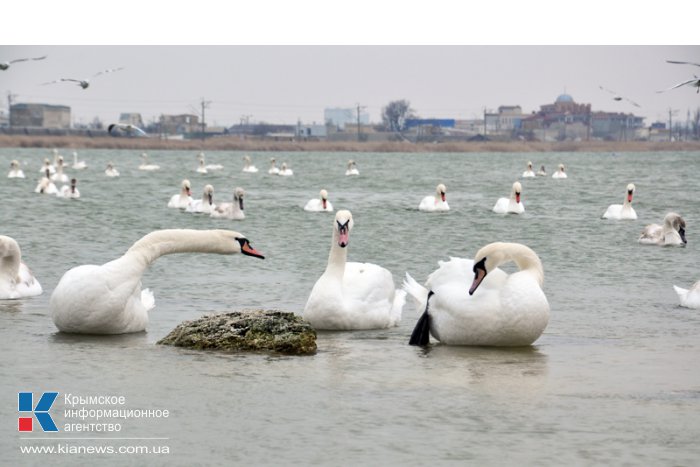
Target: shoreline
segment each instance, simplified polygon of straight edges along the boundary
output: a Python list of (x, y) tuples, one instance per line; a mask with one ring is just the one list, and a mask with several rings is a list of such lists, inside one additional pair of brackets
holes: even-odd
[(262, 152), (268, 151), (283, 152), (452, 152), (460, 153), (485, 152), (539, 153), (554, 152), (638, 152), (681, 151), (700, 151), (700, 141), (666, 142), (633, 141), (625, 142), (587, 141), (543, 142), (511, 141), (418, 143), (402, 142), (353, 142), (242, 140), (237, 137), (217, 137), (204, 140), (163, 140), (155, 138), (120, 138), (108, 137), (0, 135), (0, 148), (49, 148), (94, 149), (171, 150), (220, 150)]

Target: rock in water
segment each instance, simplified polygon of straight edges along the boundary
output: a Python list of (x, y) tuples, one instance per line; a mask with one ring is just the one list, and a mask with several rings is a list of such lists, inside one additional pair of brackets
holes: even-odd
[(316, 331), (300, 317), (292, 313), (273, 310), (244, 310), (240, 312), (233, 312), (214, 315), (206, 315), (194, 321), (185, 321), (179, 325), (165, 337), (156, 343), (198, 349), (209, 349), (231, 351), (271, 351), (294, 355), (313, 354), (316, 350)]

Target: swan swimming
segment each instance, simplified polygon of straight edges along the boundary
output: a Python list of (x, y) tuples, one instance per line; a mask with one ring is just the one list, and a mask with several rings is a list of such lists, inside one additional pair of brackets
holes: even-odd
[[(43, 174), (48, 169), (50, 174), (54, 174), (56, 170), (55, 171), (55, 166), (52, 164), (48, 158), (44, 158), (44, 163), (39, 172)], [(57, 153), (56, 149), (55, 151), (54, 149), (55, 153)]]
[(348, 163), (347, 168), (345, 174), (346, 176), (359, 175), (359, 170), (357, 169), (356, 162), (352, 159), (348, 161)]
[(58, 190), (55, 185), (50, 178), (50, 173), (47, 168), (45, 174), (39, 181), (35, 189), (35, 193), (46, 194), (52, 194), (54, 195), (58, 193)]
[(15, 160), (12, 160), (10, 164), (10, 170), (7, 177), (10, 178), (25, 178), (25, 175), (22, 169), (21, 169), (19, 161)]
[(286, 162), (283, 162), (280, 169), (278, 173), (279, 176), (293, 176), (293, 170), (287, 166)]
[(539, 176), (545, 176), (547, 175), (544, 164), (543, 166), (542, 164), (536, 175)]
[(326, 269), (314, 285), (304, 309), (303, 316), (315, 329), (337, 330), (382, 329), (396, 326), (400, 323), (402, 308), (405, 302), (405, 292), (395, 290), (392, 276), (389, 271), (375, 264), (365, 263), (347, 262), (347, 248), (353, 224), (352, 214), (346, 210), (339, 210), (333, 220), (332, 243)]
[(109, 177), (119, 177), (120, 175), (119, 171), (115, 168), (112, 162), (108, 162), (105, 172), (105, 175)]
[(656, 224), (651, 224), (646, 226), (639, 238), (639, 243), (644, 244), (667, 246), (685, 246), (687, 242), (685, 235), (685, 230), (686, 224), (684, 219), (677, 213), (671, 212), (665, 216), (663, 226)]
[(565, 172), (565, 168), (563, 164), (559, 164), (558, 169), (552, 176), (552, 178), (561, 179), (569, 178)]
[(274, 175), (278, 175), (280, 170), (278, 169), (280, 168), (276, 167), (276, 160), (275, 158), (271, 158), (270, 161), (270, 167), (268, 171), (268, 174)]
[(214, 218), (224, 218), (236, 220), (241, 220), (245, 218), (243, 197), (244, 199), (245, 191), (240, 187), (235, 187), (233, 194), (233, 203), (221, 203), (212, 210), (210, 216)]
[(72, 168), (75, 170), (79, 170), (86, 169), (87, 165), (85, 161), (79, 161), (78, 159), (78, 155), (76, 151), (74, 151), (73, 154), (73, 161)]
[(142, 162), (139, 166), (139, 170), (148, 171), (152, 171), (159, 170), (161, 166), (154, 164), (150, 164), (148, 158), (148, 156), (145, 152), (141, 154)]
[(332, 204), (328, 200), (328, 194), (326, 190), (322, 189), (319, 194), (321, 198), (317, 199), (312, 199), (308, 201), (304, 207), (304, 211), (315, 212), (333, 212), (333, 208)]
[(244, 167), (242, 171), (244, 172), (251, 173), (256, 173), (259, 171), (258, 170), (252, 163), (250, 156), (246, 155), (243, 157), (244, 163)]
[(523, 172), (522, 177), (525, 178), (529, 178), (534, 177), (536, 176), (534, 171), (533, 170), (533, 165), (531, 161), (530, 160), (527, 164), (527, 169)]
[(118, 334), (145, 331), (148, 321), (148, 312), (155, 304), (153, 293), (148, 289), (141, 290), (141, 278), (148, 267), (161, 256), (176, 253), (191, 253), (242, 254), (264, 259), (263, 255), (252, 247), (244, 235), (237, 232), (225, 230), (204, 230), (172, 229), (151, 232), (133, 244), (123, 256), (102, 265), (83, 265), (72, 268), (63, 275), (50, 298), (49, 306), (54, 324), (61, 332), (93, 334)]
[(56, 167), (56, 172), (51, 175), (51, 180), (58, 182), (66, 183), (69, 181), (69, 177), (63, 172), (64, 164), (64, 160), (62, 156), (58, 156), (58, 161)]
[[(452, 257), (449, 261), (439, 261), (439, 268), (429, 275), (425, 288), (420, 285), (407, 273), (403, 288), (415, 303), (417, 310), (423, 312), (414, 329), (409, 344), (424, 346), (428, 344), (430, 333), (442, 343), (449, 345), (502, 346), (528, 346), (538, 339), (548, 324), (550, 307), (543, 291), (544, 274), (541, 261), (534, 251), (522, 244), (497, 242), (489, 244), (479, 250), (473, 260)], [(509, 275), (496, 266), (514, 261), (520, 270)]]
[(446, 188), (444, 184), (441, 183), (436, 186), (436, 196), (427, 196), (423, 198), (419, 205), (419, 210), (427, 212), (444, 211), (449, 211), (449, 206), (446, 200)]
[(21, 251), (19, 246), (15, 239), (8, 236), (0, 235), (0, 300), (11, 299), (16, 299), (40, 295), (43, 291), (39, 282), (33, 275), (31, 271), (21, 259)]
[(192, 213), (204, 213), (209, 214), (217, 207), (213, 202), (213, 195), (214, 189), (212, 185), (208, 184), (204, 188), (202, 198), (197, 200), (192, 200), (188, 206), (186, 207), (186, 211)]
[(66, 185), (62, 186), (60, 190), (56, 194), (57, 197), (76, 199), (80, 198), (80, 193), (76, 186), (77, 182), (76, 178), (72, 178), (70, 186)]
[(219, 164), (206, 164), (205, 161), (205, 156), (203, 152), (200, 152), (197, 157), (202, 160), (202, 164), (203, 164), (205, 169), (208, 170), (221, 170), (224, 168), (223, 165)]
[(204, 174), (208, 174), (208, 170), (205, 166), (205, 162), (203, 157), (198, 157), (198, 167), (196, 168), (196, 172)]
[(190, 180), (184, 179), (181, 183), (181, 189), (179, 194), (172, 195), (167, 205), (168, 208), (173, 208), (186, 209), (191, 202), (193, 201), (191, 197), (191, 189)]
[(523, 213), (525, 209), (521, 201), (522, 185), (517, 181), (513, 183), (510, 198), (499, 198), (493, 208), (493, 212), (500, 214), (512, 213), (519, 214)]
[(696, 309), (700, 309), (700, 281), (697, 281), (689, 290), (678, 287), (674, 285), (673, 287), (679, 298), (680, 306), (688, 308)]
[(629, 183), (626, 188), (627, 192), (623, 204), (614, 204), (609, 206), (602, 217), (606, 219), (631, 220), (636, 220), (637, 216), (635, 211), (631, 205), (635, 189), (635, 184)]

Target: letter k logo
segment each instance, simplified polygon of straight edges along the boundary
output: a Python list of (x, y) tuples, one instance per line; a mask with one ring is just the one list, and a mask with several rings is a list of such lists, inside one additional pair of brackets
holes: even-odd
[[(52, 418), (48, 412), (53, 404), (58, 395), (58, 392), (44, 392), (35, 407), (33, 404), (33, 393), (29, 392), (18, 392), (18, 412), (29, 412), (33, 413), (44, 432), (55, 432), (59, 431)], [(23, 432), (29, 432), (33, 431), (33, 417), (19, 417), (18, 422), (18, 431)]]

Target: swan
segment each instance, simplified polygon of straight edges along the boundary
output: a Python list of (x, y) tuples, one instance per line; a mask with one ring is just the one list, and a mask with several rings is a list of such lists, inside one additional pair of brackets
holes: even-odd
[(214, 218), (226, 218), (236, 220), (241, 220), (245, 218), (243, 203), (243, 199), (245, 192), (242, 188), (238, 187), (234, 189), (233, 196), (233, 203), (222, 203), (216, 206), (211, 212), (210, 216)]
[(671, 212), (666, 215), (664, 219), (664, 225), (652, 224), (646, 226), (639, 238), (639, 243), (644, 244), (667, 246), (684, 246), (687, 242), (685, 235), (685, 230), (686, 224), (684, 219), (677, 213)]
[(63, 172), (64, 164), (64, 160), (62, 156), (58, 156), (58, 161), (56, 167), (56, 172), (51, 176), (51, 180), (58, 182), (67, 183), (69, 180), (68, 176)]
[(69, 198), (76, 199), (80, 198), (80, 193), (76, 186), (77, 182), (76, 178), (72, 178), (70, 186), (66, 185), (62, 186), (60, 190), (56, 194), (57, 197)]
[(629, 183), (626, 188), (627, 192), (623, 205), (615, 204), (609, 206), (602, 217), (606, 219), (613, 219), (634, 220), (638, 218), (635, 211), (631, 205), (635, 188), (635, 184)]
[(46, 169), (45, 176), (40, 179), (35, 189), (35, 193), (48, 194), (53, 194), (55, 195), (58, 191), (54, 183), (51, 181), (49, 169)]
[(271, 158), (270, 161), (270, 167), (268, 171), (268, 174), (276, 175), (279, 174), (279, 170), (280, 171), (278, 167), (276, 167), (276, 160), (275, 158)]
[(258, 170), (255, 166), (251, 164), (251, 160), (250, 156), (246, 155), (243, 157), (244, 163), (244, 167), (242, 171), (245, 172), (252, 173), (256, 173), (259, 171)]
[(545, 176), (547, 175), (544, 164), (543, 166), (542, 164), (536, 175), (539, 176)]
[(326, 269), (314, 285), (303, 312), (303, 316), (315, 329), (338, 330), (381, 329), (396, 326), (400, 323), (402, 308), (405, 302), (405, 292), (395, 290), (392, 276), (389, 271), (375, 264), (365, 263), (347, 262), (347, 247), (353, 224), (352, 214), (346, 210), (339, 210), (333, 220), (332, 243)]
[[(47, 157), (46, 159), (45, 157), (43, 166), (40, 168), (39, 172), (43, 174), (44, 174), (47, 169), (48, 169), (50, 174), (54, 174), (56, 170), (55, 171), (55, 166), (54, 166)], [(57, 153), (56, 149), (54, 151)]]
[(204, 174), (208, 174), (208, 170), (205, 166), (205, 162), (203, 157), (199, 157), (198, 160), (198, 166), (196, 170), (196, 172)]
[(523, 172), (522, 177), (525, 178), (535, 177), (536, 176), (534, 171), (533, 170), (533, 165), (531, 161), (530, 160), (527, 164), (527, 170)]
[(359, 175), (359, 172), (357, 168), (356, 163), (356, 162), (352, 159), (348, 161), (347, 169), (345, 173), (346, 176), (357, 175)]
[(192, 201), (191, 194), (191, 189), (190, 180), (184, 179), (181, 183), (181, 188), (180, 193), (172, 196), (169, 201), (167, 205), (168, 208), (173, 208), (186, 209)]
[(552, 176), (552, 178), (561, 179), (568, 178), (566, 173), (565, 172), (565, 168), (563, 164), (559, 164), (558, 169)]
[(141, 159), (142, 157), (143, 161), (139, 166), (139, 170), (148, 171), (152, 171), (159, 170), (161, 166), (154, 164), (150, 164), (148, 160), (148, 156), (145, 152), (141, 154)]
[(304, 208), (305, 211), (316, 212), (333, 212), (333, 208), (332, 204), (328, 200), (328, 194), (326, 190), (322, 189), (319, 194), (320, 194), (320, 199), (312, 199), (307, 202)]
[(36, 296), (41, 294), (43, 290), (39, 282), (33, 275), (31, 271), (21, 259), (21, 251), (19, 246), (15, 239), (11, 237), (0, 235), (0, 299), (15, 299)]
[(10, 170), (7, 177), (10, 178), (25, 178), (25, 175), (23, 171), (20, 167), (20, 163), (16, 160), (12, 160), (10, 164)]
[(445, 185), (441, 183), (437, 185), (436, 190), (436, 196), (427, 196), (423, 198), (420, 204), (418, 209), (421, 211), (433, 212), (434, 211), (449, 211), (449, 206), (446, 200), (446, 189)]
[[(412, 299), (419, 311), (424, 311), (413, 332), (409, 344), (414, 345), (428, 345), (430, 333), (443, 344), (455, 345), (502, 346), (524, 346), (532, 344), (542, 334), (549, 321), (549, 304), (542, 289), (544, 278), (542, 263), (534, 251), (522, 244), (497, 242), (486, 245), (477, 252), (474, 260), (453, 257), (448, 261), (440, 261), (438, 269), (429, 275), (425, 288), (421, 286), (407, 273), (402, 287)], [(497, 266), (512, 261), (518, 266), (519, 270), (509, 275)]]
[(193, 200), (187, 207), (185, 211), (193, 213), (205, 213), (209, 214), (217, 207), (213, 203), (213, 194), (214, 190), (212, 185), (208, 184), (204, 187), (202, 198), (197, 200)]
[(109, 162), (105, 171), (105, 175), (109, 177), (119, 177), (120, 173), (119, 172), (114, 166), (112, 162)]
[(513, 183), (510, 198), (499, 198), (493, 208), (493, 212), (500, 214), (511, 213), (520, 214), (524, 212), (524, 207), (520, 199), (522, 191), (522, 185), (517, 181)]
[(278, 173), (278, 175), (283, 176), (292, 176), (293, 174), (293, 170), (289, 168), (288, 167), (286, 163), (287, 162), (283, 162), (280, 169)]
[(205, 160), (205, 156), (203, 152), (200, 152), (197, 157), (203, 161), (203, 164), (205, 169), (210, 170), (221, 170), (224, 168), (223, 165), (219, 164), (207, 164), (204, 162)]
[(145, 331), (148, 321), (148, 311), (155, 306), (154, 296), (149, 289), (141, 290), (141, 277), (150, 264), (163, 255), (178, 253), (193, 253), (242, 254), (264, 259), (263, 255), (252, 247), (244, 235), (229, 230), (204, 230), (172, 229), (151, 232), (133, 244), (123, 256), (102, 265), (83, 265), (72, 268), (63, 275), (50, 297), (49, 306), (53, 322), (60, 331), (74, 333), (99, 334), (116, 334)]
[(678, 295), (680, 303), (680, 306), (688, 308), (700, 309), (700, 281), (697, 281), (689, 290), (678, 287), (674, 285), (674, 289)]
[(76, 151), (74, 151), (73, 154), (73, 161), (72, 168), (76, 170), (81, 170), (87, 168), (87, 165), (85, 161), (79, 161), (78, 159), (78, 155)]

